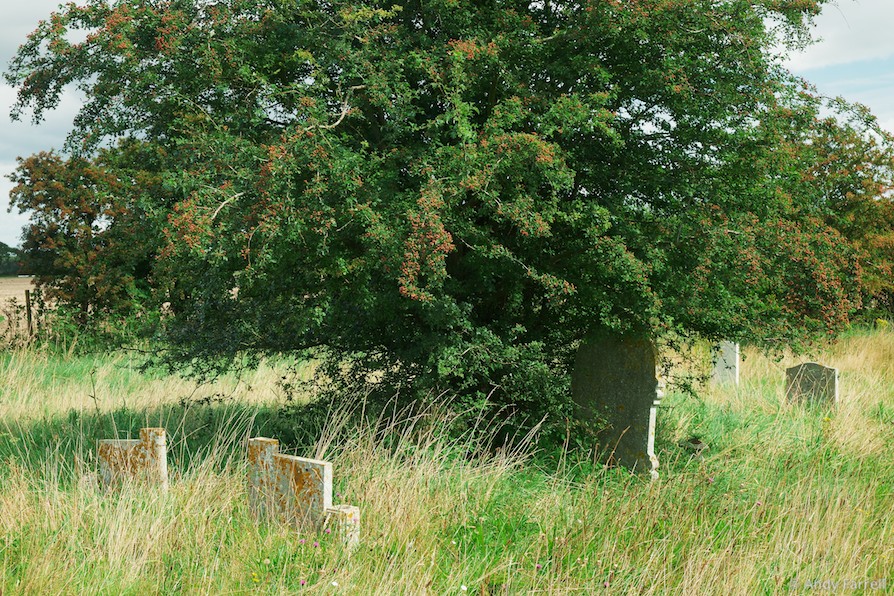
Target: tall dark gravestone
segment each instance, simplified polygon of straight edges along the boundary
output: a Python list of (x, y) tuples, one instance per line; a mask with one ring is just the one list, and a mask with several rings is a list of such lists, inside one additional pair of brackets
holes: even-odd
[(659, 463), (654, 451), (656, 413), (660, 397), (656, 375), (656, 352), (653, 344), (645, 339), (617, 337), (587, 339), (578, 349), (572, 377), (572, 393), (581, 419), (607, 423), (607, 427), (598, 434), (600, 446), (610, 464), (618, 464), (640, 473), (647, 473), (657, 479)]

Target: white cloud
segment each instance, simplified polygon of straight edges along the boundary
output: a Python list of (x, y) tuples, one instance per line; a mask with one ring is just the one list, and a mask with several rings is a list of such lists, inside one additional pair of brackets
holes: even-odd
[(838, 2), (826, 5), (822, 13), (816, 20), (816, 25), (813, 30), (814, 36), (822, 39), (802, 53), (790, 57), (788, 64), (792, 70), (801, 72), (824, 67), (861, 61), (882, 59), (894, 55), (894, 36), (891, 32), (891, 28), (894, 23), (894, 0), (839, 0)]
[[(0, 214), (0, 241), (9, 246), (16, 247), (20, 247), (22, 231), (28, 220), (28, 214), (20, 214), (15, 211), (8, 213), (4, 210)], [(4, 196), (8, 196), (8, 189), (3, 189)]]
[[(17, 208), (11, 211), (7, 211), (9, 204), (9, 192), (14, 186), (12, 182), (6, 179), (5, 176), (0, 179), (0, 241), (10, 246), (20, 246), (21, 242), (20, 238), (23, 226), (28, 222), (28, 214), (19, 214)], [(3, 160), (0, 163), (0, 172), (5, 173), (11, 172), (16, 168), (14, 163)]]
[[(45, 121), (39, 125), (30, 124), (30, 113), (20, 122), (12, 122), (8, 116), (15, 99), (15, 90), (4, 83), (0, 85), (0, 241), (13, 246), (19, 245), (22, 228), (27, 222), (29, 216), (7, 211), (9, 204), (8, 196), (13, 184), (5, 178), (16, 168), (15, 157), (27, 156), (42, 150), (61, 149), (74, 117), (80, 105), (80, 101), (73, 91), (64, 93), (59, 108), (45, 115)], [(42, 19), (46, 19), (60, 4), (59, 0), (30, 0), (26, 2), (16, 2), (4, 0), (0, 25), (0, 66), (5, 72), (19, 46)]]
[(32, 123), (30, 114), (23, 114), (21, 121), (11, 121), (8, 116), (15, 99), (15, 89), (3, 84), (0, 88), (0, 108), (4, 117), (0, 118), (0, 161), (13, 161), (16, 156), (26, 156), (42, 150), (61, 149), (68, 131), (72, 128), (73, 120), (82, 104), (81, 96), (74, 88), (64, 90), (58, 108), (45, 114), (42, 122), (36, 125)]
[(787, 65), (792, 71), (816, 84), (820, 93), (829, 96), (839, 96), (866, 105), (878, 117), (880, 125), (889, 131), (894, 129), (894, 104), (891, 100), (894, 95), (894, 35), (890, 32), (894, 20), (894, 0), (840, 0), (835, 3), (826, 5), (822, 14), (816, 20), (814, 35), (822, 39), (800, 54), (790, 57)]
[(19, 246), (22, 226), (27, 222), (27, 215), (20, 215), (16, 212), (6, 212), (9, 202), (9, 192), (14, 185), (5, 177), (16, 169), (16, 157), (26, 157), (40, 151), (61, 150), (68, 132), (71, 128), (73, 119), (82, 103), (74, 91), (66, 91), (62, 96), (59, 107), (46, 115), (45, 120), (39, 125), (33, 125), (27, 117), (24, 121), (12, 122), (7, 115), (15, 99), (15, 90), (3, 84), (0, 88), (0, 110), (4, 110), (0, 116), (0, 241), (12, 246)]

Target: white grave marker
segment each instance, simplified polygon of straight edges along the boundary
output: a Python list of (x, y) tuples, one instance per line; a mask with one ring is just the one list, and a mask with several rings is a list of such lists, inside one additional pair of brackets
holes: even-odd
[(712, 379), (716, 384), (739, 385), (739, 377), (740, 349), (739, 344), (727, 341), (723, 341), (719, 345), (713, 356), (714, 365)]

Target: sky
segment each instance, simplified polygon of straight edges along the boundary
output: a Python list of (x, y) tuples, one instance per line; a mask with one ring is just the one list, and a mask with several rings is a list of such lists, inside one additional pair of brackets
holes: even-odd
[[(894, 131), (894, 35), (891, 30), (894, 25), (894, 0), (839, 0), (828, 6), (816, 20), (813, 33), (820, 41), (787, 61), (789, 69), (814, 83), (821, 94), (838, 96), (867, 105), (887, 130)], [(48, 114), (42, 124), (33, 126), (27, 118), (24, 122), (12, 122), (8, 115), (15, 98), (15, 90), (0, 81), (0, 242), (19, 247), (22, 226), (27, 222), (27, 215), (7, 211), (9, 192), (13, 185), (5, 176), (15, 170), (17, 156), (27, 156), (42, 150), (60, 149), (80, 103), (74, 93), (66, 95), (57, 110)], [(25, 2), (3, 0), (4, 5), (0, 10), (0, 68), (5, 71), (16, 50), (40, 19), (46, 18), (59, 4), (61, 0), (29, 0)]]

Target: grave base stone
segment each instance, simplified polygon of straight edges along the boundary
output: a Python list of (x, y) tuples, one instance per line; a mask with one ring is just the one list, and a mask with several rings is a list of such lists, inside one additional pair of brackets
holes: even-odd
[(335, 533), (340, 536), (347, 546), (353, 548), (359, 544), (360, 534), (360, 512), (358, 507), (350, 505), (337, 505), (328, 510), (329, 516), (328, 521), (334, 529)]
[(572, 379), (572, 394), (578, 409), (578, 415), (584, 420), (608, 425), (599, 435), (600, 448), (604, 450), (608, 463), (621, 465), (640, 473), (649, 473), (653, 479), (657, 478), (659, 463), (654, 451), (655, 429), (657, 410), (660, 400), (656, 375), (656, 355), (654, 345), (646, 339), (619, 337), (587, 338), (577, 351)]

